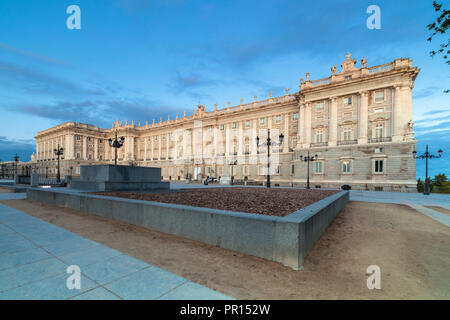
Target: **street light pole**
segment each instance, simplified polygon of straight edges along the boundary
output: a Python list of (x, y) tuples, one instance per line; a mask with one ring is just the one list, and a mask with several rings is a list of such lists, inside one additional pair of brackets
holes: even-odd
[(318, 156), (317, 154), (314, 156), (310, 156), (310, 152), (308, 149), (308, 155), (304, 157), (304, 156), (301, 155), (299, 158), (301, 161), (305, 161), (307, 164), (307, 180), (306, 189), (310, 189), (310, 188), (309, 169), (310, 165), (309, 163), (317, 160)]
[(233, 171), (234, 165), (237, 165), (237, 160), (229, 162), (229, 165), (231, 165), (231, 185), (235, 184), (234, 183), (234, 169)]
[(115, 131), (115, 137), (114, 142), (111, 138), (108, 140), (110, 147), (116, 148), (115, 149), (115, 166), (117, 166), (117, 150), (123, 146), (125, 139), (123, 136), (118, 141), (117, 131)]
[[(267, 138), (265, 143), (264, 143), (260, 145), (267, 146), (267, 176), (266, 187), (269, 188), (271, 187), (270, 178), (270, 146), (272, 145), (272, 141), (270, 137), (270, 128), (268, 128), (268, 133)], [(284, 137), (285, 136), (281, 133), (279, 136), (279, 143), (273, 142), (276, 144), (277, 144), (281, 145), (283, 141)], [(258, 148), (259, 144), (260, 139), (258, 135), (256, 138), (256, 142)]]
[(18, 168), (19, 156), (17, 154), (17, 152), (15, 156), (14, 155), (14, 160), (16, 165), (15, 170), (15, 171), (16, 176), (18, 172)]
[(428, 159), (432, 159), (439, 158), (442, 156), (443, 150), (441, 149), (438, 150), (438, 154), (437, 156), (432, 154), (428, 151), (428, 143), (426, 146), (426, 152), (423, 154), (419, 156), (417, 156), (417, 152), (415, 150), (411, 153), (413, 153), (413, 158), (416, 159), (426, 159), (426, 173), (425, 182), (424, 195), (428, 195), (430, 194), (429, 189), (428, 168)]
[(56, 178), (58, 183), (61, 182), (60, 177), (60, 156), (63, 155), (63, 150), (62, 146), (61, 149), (58, 143), (57, 149), (54, 149), (55, 156), (56, 154), (57, 156), (57, 176)]

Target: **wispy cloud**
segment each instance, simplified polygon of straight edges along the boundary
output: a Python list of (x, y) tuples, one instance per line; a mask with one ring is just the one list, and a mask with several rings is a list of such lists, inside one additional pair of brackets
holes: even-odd
[(442, 92), (442, 88), (441, 88), (437, 86), (428, 86), (430, 87), (423, 88), (419, 90), (414, 91), (413, 95), (413, 99), (419, 99), (428, 97), (438, 92)]
[(35, 150), (35, 141), (31, 139), (12, 139), (5, 136), (0, 136), (0, 159), (2, 162), (9, 161), (13, 161), (15, 154), (17, 153), (21, 160), (28, 161), (31, 155)]
[(0, 43), (0, 49), (2, 49), (9, 52), (30, 58), (43, 62), (50, 63), (62, 66), (69, 66), (71, 65), (61, 60), (46, 56), (36, 53), (19, 49), (9, 45), (8, 44)]

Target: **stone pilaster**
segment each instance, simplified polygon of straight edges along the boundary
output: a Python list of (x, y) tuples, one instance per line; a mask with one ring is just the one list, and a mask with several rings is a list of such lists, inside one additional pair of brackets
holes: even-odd
[(305, 135), (304, 133), (304, 138), (303, 147), (305, 148), (309, 148), (311, 143), (311, 103), (306, 103), (305, 106), (305, 112), (304, 121), (305, 119), (304, 127)]
[(289, 152), (289, 117), (289, 113), (286, 113), (284, 116), (284, 137), (283, 148), (283, 152)]
[(361, 93), (360, 91), (361, 100), (359, 114), (358, 125), (359, 123), (358, 138), (358, 143), (360, 144), (364, 144), (368, 142), (368, 92), (366, 91), (362, 91)]
[(328, 146), (336, 146), (337, 144), (337, 99), (336, 97), (332, 97), (330, 103), (329, 116), (330, 120), (329, 121), (329, 129), (328, 127), (329, 135)]

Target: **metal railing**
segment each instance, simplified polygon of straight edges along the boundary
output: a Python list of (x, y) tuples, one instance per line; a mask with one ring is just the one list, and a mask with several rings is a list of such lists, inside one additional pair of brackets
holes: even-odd
[(337, 145), (348, 145), (357, 144), (358, 141), (356, 139), (354, 140), (345, 140), (337, 141)]
[(391, 142), (392, 140), (392, 138), (390, 137), (376, 137), (378, 138), (373, 138), (369, 139), (369, 143), (374, 143), (387, 142)]
[(314, 143), (310, 143), (312, 144), (309, 146), (313, 147), (317, 147), (328, 146), (328, 142), (318, 142)]

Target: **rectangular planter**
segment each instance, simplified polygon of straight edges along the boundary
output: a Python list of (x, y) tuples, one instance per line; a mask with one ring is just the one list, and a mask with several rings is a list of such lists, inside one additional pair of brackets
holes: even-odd
[(278, 217), (181, 205), (104, 196), (36, 188), (29, 188), (27, 192), (27, 198), (33, 200), (58, 206), (65, 207), (121, 221), (208, 244), (278, 262), (297, 270), (301, 268), (307, 254), (329, 225), (349, 200), (349, 191), (343, 191), (328, 197), (284, 217)]

